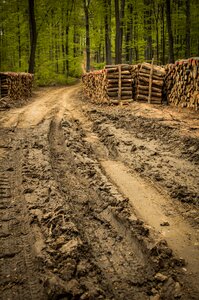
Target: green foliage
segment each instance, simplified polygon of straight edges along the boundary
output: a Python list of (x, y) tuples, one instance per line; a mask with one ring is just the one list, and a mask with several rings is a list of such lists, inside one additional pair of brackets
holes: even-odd
[[(85, 19), (83, 5), (83, 0), (35, 0), (35, 13), (37, 29), (37, 41), (35, 74), (37, 83), (42, 85), (63, 84), (71, 83), (72, 78), (80, 78), (82, 71), (83, 57), (85, 57)], [(128, 51), (132, 50), (132, 62), (135, 63), (150, 59), (149, 52), (152, 53), (156, 63), (167, 63), (169, 56), (168, 37), (165, 10), (165, 0), (126, 0), (123, 29), (124, 36), (123, 41), (123, 62), (125, 62)], [(0, 71), (27, 71), (30, 51), (30, 44), (28, 10), (28, 0), (0, 0)], [(105, 62), (105, 12), (104, 0), (90, 0), (89, 13), (91, 48), (91, 68), (96, 69), (104, 68)], [(186, 0), (171, 0), (171, 14), (172, 28), (174, 39), (174, 49), (175, 59), (181, 58), (185, 57), (186, 43)], [(196, 0), (190, 0), (190, 17), (191, 21), (190, 30), (190, 34), (191, 56), (199, 56), (199, 2)], [(109, 15), (111, 30), (110, 34), (112, 49), (112, 58), (116, 57), (114, 52), (116, 31), (115, 20), (114, 1), (112, 0)], [(130, 27), (131, 29), (131, 35), (127, 43), (127, 34)], [(132, 4), (132, 15), (129, 13), (128, 4)], [(132, 24), (130, 24), (132, 18)]]

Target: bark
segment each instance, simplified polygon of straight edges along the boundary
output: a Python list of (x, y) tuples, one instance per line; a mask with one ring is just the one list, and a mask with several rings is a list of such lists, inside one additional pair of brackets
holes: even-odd
[(80, 40), (79, 35), (76, 30), (76, 25), (74, 25), (73, 41), (74, 46), (73, 47), (73, 56), (74, 58), (78, 57), (79, 53), (79, 48)]
[(190, 14), (190, 0), (186, 0), (186, 42), (185, 57), (188, 57), (186, 58), (190, 57), (190, 28), (191, 24), (189, 23), (191, 23)]
[(89, 72), (90, 70), (90, 32), (89, 15), (89, 8), (90, 0), (84, 0), (84, 6), (85, 18), (86, 34), (86, 72)]
[[(66, 75), (68, 78), (69, 74), (69, 26), (67, 23), (66, 28), (66, 32), (65, 30), (66, 36), (65, 48), (66, 60)], [(68, 12), (67, 10), (67, 14), (68, 16)]]
[(29, 66), (29, 70), (28, 68), (29, 73), (34, 73), (35, 67), (35, 56), (36, 52), (37, 38), (36, 21), (35, 19), (34, 6), (34, 0), (28, 0), (29, 6), (29, 20), (30, 38), (30, 51)]
[(123, 47), (122, 49), (123, 43), (123, 34), (124, 28), (123, 30), (124, 26), (124, 20), (125, 4), (125, 0), (121, 0), (121, 6), (120, 21), (120, 50), (121, 62), (119, 63), (122, 63), (122, 53)]
[(155, 22), (156, 39), (156, 59), (158, 65), (159, 62), (159, 25), (160, 9), (160, 4), (156, 4), (154, 0), (152, 3), (153, 3), (153, 11)]
[(18, 43), (18, 57), (19, 69), (21, 69), (21, 35), (20, 20), (19, 14), (20, 12), (19, 5), (19, 1), (17, 1), (17, 27)]
[(162, 4), (161, 7), (161, 15), (162, 21), (161, 34), (161, 38), (162, 54), (161, 61), (164, 66), (165, 64), (165, 23), (164, 16), (165, 18), (164, 11), (164, 4)]
[(153, 55), (152, 44), (152, 13), (151, 4), (151, 0), (144, 0), (144, 2), (146, 9), (144, 13), (144, 18), (145, 36), (146, 47), (145, 50), (145, 58), (147, 61), (151, 61)]
[(63, 61), (62, 66), (62, 74), (65, 74), (66, 67), (65, 62), (65, 52), (64, 37), (64, 16), (63, 14), (64, 10), (62, 7), (62, 26), (61, 31), (62, 29), (61, 38), (61, 42), (62, 56), (63, 60), (62, 58)]
[(105, 20), (104, 18), (105, 26), (105, 45), (106, 59), (106, 63), (107, 65), (111, 65), (112, 61), (111, 52), (111, 0), (104, 0), (105, 14)]
[(129, 18), (127, 22), (126, 41), (126, 62), (130, 64), (132, 64), (133, 55), (132, 50), (133, 52), (132, 45), (133, 29), (133, 6), (131, 3), (129, 4), (128, 5)]
[(121, 63), (121, 59), (120, 44), (121, 35), (120, 26), (120, 16), (119, 5), (119, 1), (117, 0), (115, 0), (115, 14), (116, 28), (115, 45), (115, 64), (117, 64)]
[(115, 0), (115, 12), (116, 26), (116, 30), (115, 47), (115, 63), (117, 64), (121, 64), (122, 62), (122, 50), (123, 32), (124, 18), (125, 4), (125, 0), (121, 0), (121, 8), (119, 5), (119, 1), (117, 0)]
[(174, 56), (173, 41), (173, 37), (172, 28), (171, 17), (170, 0), (166, 0), (166, 10), (167, 26), (168, 31), (169, 45), (169, 63), (174, 63)]

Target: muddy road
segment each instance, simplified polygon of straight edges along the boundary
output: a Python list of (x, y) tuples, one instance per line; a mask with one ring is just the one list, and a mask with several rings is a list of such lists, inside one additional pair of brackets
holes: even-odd
[(198, 281), (199, 277), (198, 205), (199, 193), (199, 114), (192, 112), (179, 112), (172, 108), (133, 104), (128, 106), (102, 106), (90, 103), (82, 95), (81, 86), (62, 88), (46, 88), (38, 90), (30, 102), (22, 107), (0, 112), (0, 272), (1, 276), (0, 289), (0, 299), (6, 300), (41, 299), (122, 299), (126, 300), (191, 299), (199, 299)]

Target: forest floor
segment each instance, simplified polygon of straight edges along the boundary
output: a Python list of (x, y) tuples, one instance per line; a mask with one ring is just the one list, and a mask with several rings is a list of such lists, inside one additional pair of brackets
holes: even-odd
[(29, 103), (20, 107), (0, 112), (0, 270), (1, 277), (0, 290), (0, 299), (22, 300), (27, 299), (122, 299), (126, 300), (191, 299), (199, 299), (198, 281), (199, 277), (199, 243), (198, 239), (199, 225), (198, 209), (199, 189), (199, 116), (198, 112), (183, 111), (170, 107), (133, 103), (127, 106), (115, 106), (99, 105), (89, 102), (82, 94), (81, 85), (71, 87), (37, 89)]

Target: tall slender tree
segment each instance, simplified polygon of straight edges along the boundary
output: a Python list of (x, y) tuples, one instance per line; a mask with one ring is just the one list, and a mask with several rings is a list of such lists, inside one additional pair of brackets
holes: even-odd
[(106, 60), (106, 64), (110, 65), (112, 63), (111, 50), (111, 0), (104, 0), (104, 5), (105, 15), (104, 19), (105, 27), (105, 44)]
[(89, 72), (90, 70), (90, 32), (89, 15), (89, 11), (90, 1), (92, 0), (83, 0), (84, 2), (84, 8), (85, 18), (86, 34), (86, 71)]
[(28, 68), (29, 73), (34, 73), (35, 67), (35, 56), (36, 52), (37, 38), (36, 19), (35, 21), (34, 0), (28, 0), (29, 6), (29, 20), (30, 38), (30, 51), (29, 66), (29, 70)]
[(186, 42), (185, 55), (187, 58), (190, 57), (190, 51), (191, 53), (190, 48), (190, 20), (191, 22), (190, 13), (190, 0), (186, 0), (185, 3), (186, 1), (185, 5), (186, 3)]
[(167, 25), (169, 41), (169, 61), (170, 63), (174, 63), (174, 54), (173, 39), (172, 26), (171, 17), (170, 0), (166, 0), (166, 9)]
[(121, 64), (122, 62), (122, 51), (123, 33), (124, 20), (125, 4), (125, 0), (115, 0), (115, 19), (116, 27), (115, 46), (115, 63), (117, 64)]
[(128, 12), (127, 16), (126, 33), (126, 62), (130, 64), (132, 64), (133, 56), (132, 40), (133, 38), (133, 5), (132, 3), (128, 3), (127, 8), (127, 12)]

